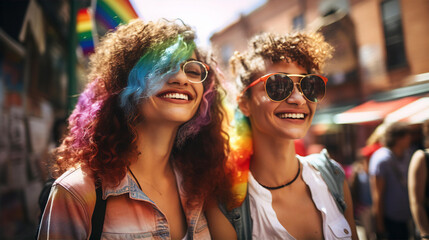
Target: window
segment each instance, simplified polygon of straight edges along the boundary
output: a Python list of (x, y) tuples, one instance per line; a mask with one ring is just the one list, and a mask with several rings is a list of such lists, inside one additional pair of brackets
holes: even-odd
[(229, 60), (233, 53), (233, 49), (231, 45), (227, 44), (221, 47), (221, 52), (222, 62), (224, 66), (228, 66), (228, 64)]
[(382, 16), (386, 47), (387, 57), (387, 65), (388, 69), (391, 69), (404, 66), (407, 64), (405, 53), (404, 44), (404, 40), (402, 28), (402, 23), (400, 7), (398, 0), (388, 0), (381, 3)]
[(304, 28), (305, 27), (304, 16), (305, 15), (301, 14), (293, 18), (293, 29), (296, 30), (300, 30)]

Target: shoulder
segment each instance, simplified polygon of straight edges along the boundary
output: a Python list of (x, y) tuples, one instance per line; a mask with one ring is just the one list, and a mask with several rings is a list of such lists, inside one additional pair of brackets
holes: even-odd
[(425, 153), (426, 155), (425, 151), (418, 149), (420, 150), (415, 151), (412, 156), (413, 160), (414, 158), (417, 159), (424, 160), (425, 158)]
[(413, 166), (417, 168), (424, 167), (426, 166), (426, 159), (425, 152), (422, 150), (417, 150), (412, 156), (411, 160), (410, 167), (414, 167)]
[(300, 157), (301, 162), (307, 162), (307, 163), (318, 171), (323, 172), (328, 172), (335, 175), (340, 175), (344, 176), (344, 171), (342, 167), (339, 163), (332, 159), (330, 157), (326, 149), (323, 149), (320, 153), (316, 154), (312, 154), (305, 157)]
[(391, 151), (387, 148), (385, 147), (381, 147), (381, 148), (374, 152), (375, 153), (371, 156), (370, 161), (374, 162), (385, 161), (389, 159), (390, 159), (391, 155)]
[(332, 159), (330, 157), (326, 149), (324, 149), (318, 154), (312, 154), (306, 157), (300, 157), (300, 159), (303, 163), (307, 163), (317, 171), (319, 172), (323, 180), (326, 184), (331, 194), (334, 198), (336, 202), (339, 209), (344, 212), (346, 208), (346, 204), (344, 200), (344, 196), (343, 185), (345, 178), (345, 174), (343, 169), (339, 163)]
[(51, 236), (57, 236), (53, 238), (70, 239), (86, 239), (86, 237), (90, 231), (91, 221), (91, 216), (94, 209), (96, 198), (95, 187), (94, 182), (91, 177), (79, 168), (77, 168), (63, 173), (53, 184), (50, 193), (41, 221), (39, 239), (47, 239)]
[(61, 175), (54, 183), (53, 186), (55, 188), (61, 187), (75, 198), (85, 204), (89, 204), (91, 202), (95, 201), (96, 196), (95, 192), (95, 188), (94, 179), (91, 174), (79, 167), (79, 168), (69, 170)]
[(369, 162), (370, 168), (372, 167), (376, 167), (376, 166), (385, 164), (386, 163), (392, 158), (392, 154), (390, 150), (388, 148), (384, 147), (381, 148), (375, 152), (374, 153), (371, 157)]

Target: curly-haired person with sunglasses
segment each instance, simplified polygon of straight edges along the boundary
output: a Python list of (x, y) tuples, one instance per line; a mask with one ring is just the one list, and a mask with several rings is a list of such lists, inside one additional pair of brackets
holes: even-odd
[[(221, 104), (223, 95), (214, 59), (195, 46), (195, 34), (192, 29), (179, 21), (171, 22), (164, 20), (153, 22), (134, 20), (110, 33), (100, 42), (90, 60), (90, 82), (80, 96), (76, 107), (69, 119), (68, 133), (56, 152), (58, 177), (53, 186), (41, 222), (39, 239), (211, 239), (203, 209), (205, 199), (214, 196), (220, 198), (231, 193), (223, 189), (230, 184), (225, 172), (228, 135), (222, 130), (224, 111)], [(105, 205), (101, 220), (98, 216), (98, 203), (104, 201)], [(98, 236), (94, 236), (94, 227), (101, 225)]]
[(239, 110), (235, 115), (235, 132), (231, 132), (231, 147), (230, 160), (237, 173), (233, 190), (237, 194), (235, 200), (220, 206), (224, 215), (220, 214), (219, 208), (212, 204), (207, 215), (213, 238), (264, 239), (357, 239), (350, 191), (344, 177), (344, 173), (340, 165), (330, 158), (325, 150), (320, 153), (304, 157), (297, 155), (295, 151), (294, 140), (304, 138), (310, 126), (318, 104), (325, 97), (327, 79), (320, 72), (326, 60), (331, 57), (332, 48), (319, 33), (297, 33), (286, 35), (264, 33), (251, 38), (247, 52), (236, 52), (230, 61), (233, 72), (237, 77), (240, 93), (237, 99)]

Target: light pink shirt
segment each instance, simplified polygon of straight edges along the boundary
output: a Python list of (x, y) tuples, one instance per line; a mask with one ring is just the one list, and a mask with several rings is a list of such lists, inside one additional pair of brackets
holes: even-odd
[[(68, 171), (55, 181), (50, 194), (42, 219), (40, 228), (39, 239), (88, 239), (90, 234), (91, 224), (91, 219), (95, 204), (96, 198), (94, 182), (93, 178), (88, 175), (80, 168)], [(107, 199), (107, 203), (104, 223), (103, 228), (102, 239), (170, 239), (170, 227), (165, 216), (155, 203), (146, 196), (138, 187), (136, 183), (131, 176), (127, 175), (120, 183), (119, 186), (112, 188), (103, 188), (103, 199)], [(210, 239), (207, 222), (202, 210), (202, 202), (193, 208), (189, 208), (186, 203), (186, 199), (180, 186), (180, 177), (176, 174), (182, 206), (187, 220), (188, 229), (185, 237), (188, 239)]]

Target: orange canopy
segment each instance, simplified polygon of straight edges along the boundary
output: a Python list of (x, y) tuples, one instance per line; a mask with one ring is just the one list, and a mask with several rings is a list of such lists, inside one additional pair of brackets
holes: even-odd
[(418, 97), (407, 97), (403, 98), (389, 101), (380, 101), (371, 100), (348, 110), (342, 113), (336, 115), (334, 119), (335, 123), (342, 124), (351, 124), (368, 123), (382, 121), (390, 113), (418, 99)]

